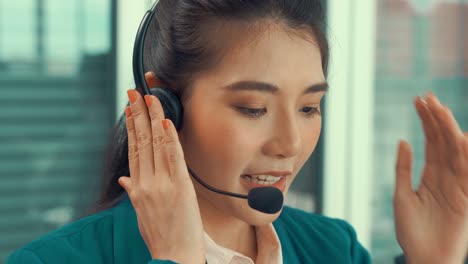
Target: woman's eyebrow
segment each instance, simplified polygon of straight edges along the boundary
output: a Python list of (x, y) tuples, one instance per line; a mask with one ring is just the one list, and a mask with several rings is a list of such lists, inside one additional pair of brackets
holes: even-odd
[[(263, 82), (253, 81), (238, 81), (227, 85), (222, 88), (229, 91), (256, 91), (269, 93), (274, 94), (278, 94), (279, 90), (278, 86), (271, 84)], [(319, 83), (309, 86), (302, 92), (302, 96), (303, 95), (311, 93), (326, 92), (329, 86), (327, 82), (323, 82)]]

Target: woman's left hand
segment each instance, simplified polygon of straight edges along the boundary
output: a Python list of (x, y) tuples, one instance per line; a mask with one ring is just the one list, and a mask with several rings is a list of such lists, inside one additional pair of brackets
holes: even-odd
[(393, 201), (397, 239), (404, 252), (408, 263), (429, 263), (462, 264), (467, 256), (468, 242), (468, 133), (462, 132), (448, 107), (441, 104), (433, 94), (429, 93), (426, 97), (426, 102), (421, 98), (415, 99), (415, 106), (420, 117), (425, 135), (425, 163), (419, 187), (415, 192), (412, 188), (411, 182), (412, 176), (412, 156), (411, 146), (405, 141), (399, 142), (398, 153), (396, 168), (396, 184)]

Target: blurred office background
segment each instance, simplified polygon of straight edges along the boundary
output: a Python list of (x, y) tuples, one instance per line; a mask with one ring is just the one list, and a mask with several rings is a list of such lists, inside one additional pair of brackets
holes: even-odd
[[(104, 151), (117, 118), (121, 115), (126, 103), (126, 90), (133, 87), (131, 59), (134, 36), (142, 16), (152, 1), (110, 0), (0, 0), (0, 263), (15, 249), (52, 230), (81, 216), (97, 197)], [(394, 257), (402, 253), (394, 234), (392, 202), (396, 148), (399, 139), (406, 139), (412, 144), (415, 155), (414, 186), (417, 187), (422, 166), (424, 137), (412, 102), (414, 97), (432, 90), (452, 109), (462, 128), (468, 131), (468, 0), (323, 0), (327, 13), (327, 32), (331, 46), (331, 66), (328, 78), (331, 88), (324, 103), (324, 129), (317, 148), (296, 179), (286, 200), (287, 204), (309, 211), (345, 219), (355, 227), (359, 239), (371, 253), (375, 263), (393, 263)]]

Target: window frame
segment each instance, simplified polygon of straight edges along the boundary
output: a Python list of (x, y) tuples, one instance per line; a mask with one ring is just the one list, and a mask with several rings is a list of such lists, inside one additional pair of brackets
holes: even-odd
[(327, 94), (327, 102), (325, 110), (324, 134), (325, 140), (324, 148), (323, 214), (332, 217), (340, 218), (349, 222), (356, 230), (360, 243), (370, 251), (371, 241), (371, 212), (373, 157), (372, 153), (374, 132), (373, 120), (374, 116), (375, 55), (376, 41), (376, 22), (377, 1), (371, 0), (354, 1), (350, 0), (328, 0), (327, 5), (327, 32), (330, 45), (330, 62), (328, 78), (330, 88)]

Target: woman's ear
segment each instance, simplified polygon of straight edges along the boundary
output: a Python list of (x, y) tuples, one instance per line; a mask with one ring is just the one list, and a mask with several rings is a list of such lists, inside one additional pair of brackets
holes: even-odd
[(149, 88), (153, 88), (155, 87), (162, 88), (164, 85), (159, 79), (155, 73), (151, 71), (145, 73), (145, 78)]

